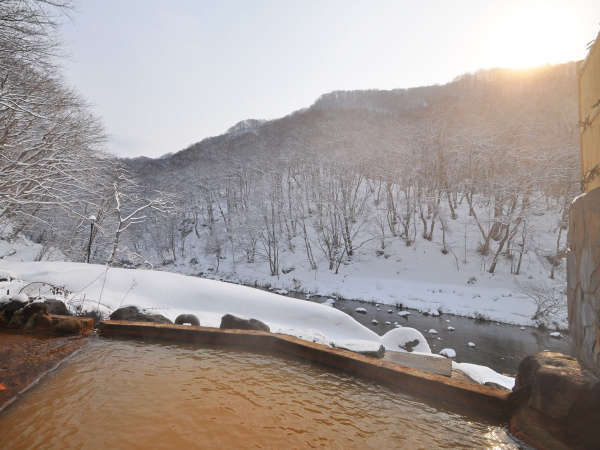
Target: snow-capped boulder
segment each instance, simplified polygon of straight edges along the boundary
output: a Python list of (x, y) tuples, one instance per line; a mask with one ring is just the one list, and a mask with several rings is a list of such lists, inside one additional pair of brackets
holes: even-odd
[(438, 334), (438, 331), (437, 330), (432, 328), (433, 329), (429, 329), (428, 332), (429, 334), (436, 335)]
[(454, 349), (450, 348), (443, 348), (439, 353), (439, 354), (448, 358), (454, 358), (456, 357), (456, 353)]
[(469, 342), (467, 343), (468, 347), (469, 347), (473, 348), (477, 346), (476, 345), (474, 342)]
[(406, 310), (402, 311), (397, 312), (398, 316), (405, 317), (409, 316), (411, 313), (409, 311), (405, 311)]
[(389, 331), (382, 336), (382, 342), (386, 349), (390, 351), (406, 351), (410, 352), (414, 351), (422, 353), (432, 353), (429, 345), (422, 333), (413, 328), (401, 327)]
[(447, 329), (449, 331), (455, 331), (455, 328), (451, 326), (448, 326)]
[(355, 310), (356, 313), (366, 314), (367, 312), (368, 311), (364, 308), (362, 307), (359, 307), (355, 308)]

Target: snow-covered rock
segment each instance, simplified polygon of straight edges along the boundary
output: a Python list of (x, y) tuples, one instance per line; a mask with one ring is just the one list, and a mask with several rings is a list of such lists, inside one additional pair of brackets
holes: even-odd
[(438, 331), (435, 329), (432, 328), (428, 330), (428, 333), (431, 334), (435, 335), (438, 334)]
[(450, 358), (454, 358), (456, 357), (456, 353), (454, 349), (450, 348), (444, 348), (438, 353), (441, 355)]
[(405, 310), (403, 311), (399, 311), (397, 314), (402, 317), (406, 317), (410, 315), (411, 313), (409, 311), (405, 311)]
[(359, 307), (355, 308), (355, 310), (356, 313), (366, 314), (367, 312), (368, 311), (364, 308), (362, 307)]
[(476, 347), (476, 344), (472, 342), (468, 342), (467, 344), (469, 348), (470, 347), (472, 348)]
[(550, 332), (549, 335), (554, 338), (560, 339), (562, 336), (560, 332), (556, 331), (552, 332)]
[(401, 327), (389, 331), (382, 336), (382, 342), (386, 349), (392, 351), (412, 351), (424, 353), (431, 353), (431, 349), (425, 337), (417, 330), (413, 328)]
[(371, 323), (374, 325), (378, 325), (378, 321), (376, 319), (372, 319)]
[(449, 331), (455, 331), (455, 328), (451, 326), (448, 326), (447, 329)]

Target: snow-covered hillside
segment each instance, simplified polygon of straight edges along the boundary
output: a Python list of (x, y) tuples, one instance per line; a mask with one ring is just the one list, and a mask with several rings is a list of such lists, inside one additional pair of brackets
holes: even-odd
[[(560, 260), (554, 271), (554, 279), (550, 279), (552, 264), (548, 258), (555, 251), (559, 218), (554, 210), (540, 211), (530, 217), (528, 227), (535, 230), (526, 246), (520, 274), (514, 274), (518, 252), (514, 248), (511, 257), (500, 256), (497, 268), (493, 274), (488, 273), (491, 257), (481, 255), (477, 248), (477, 226), (469, 216), (467, 204), (463, 204), (456, 210), (457, 220), (447, 219), (449, 231), (446, 237), (447, 254), (442, 253), (443, 244), (439, 233), (430, 241), (418, 236), (410, 247), (403, 240), (387, 236), (385, 249), (381, 250), (380, 240), (371, 238), (378, 234), (372, 221), (357, 236), (357, 241), (364, 240), (364, 245), (357, 249), (351, 260), (342, 263), (337, 274), (327, 268), (327, 259), (315, 250), (317, 269), (313, 270), (307, 261), (301, 236), (293, 241), (294, 252), (284, 247), (279, 255), (282, 272), (277, 276), (272, 276), (266, 260), (259, 257), (250, 264), (239, 253), (234, 263), (226, 245), (220, 258), (218, 272), (214, 254), (206, 254), (207, 230), (203, 229), (199, 238), (193, 233), (188, 234), (183, 245), (184, 255), (165, 265), (156, 264), (158, 269), (219, 279), (245, 284), (338, 297), (363, 300), (394, 305), (398, 304), (425, 312), (441, 312), (520, 325), (534, 326), (543, 323), (553, 328), (567, 328), (567, 317), (565, 287), (565, 260)], [(566, 239), (566, 232), (562, 233), (561, 247)], [(555, 300), (551, 307), (548, 302), (550, 298)]]

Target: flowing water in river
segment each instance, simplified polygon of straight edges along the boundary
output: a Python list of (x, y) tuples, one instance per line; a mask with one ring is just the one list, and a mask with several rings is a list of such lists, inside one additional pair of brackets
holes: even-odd
[(267, 355), (226, 349), (98, 339), (44, 380), (0, 416), (0, 449), (52, 448), (246, 448), (251, 447), (284, 448), (307, 447), (348, 448), (454, 448), (517, 447), (504, 428), (427, 405), (411, 397), (363, 380), (307, 362)]

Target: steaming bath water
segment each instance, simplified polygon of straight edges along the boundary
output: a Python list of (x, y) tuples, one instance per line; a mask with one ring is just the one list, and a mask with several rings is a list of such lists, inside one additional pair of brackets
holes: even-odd
[(39, 448), (223, 448), (267, 447), (272, 448), (308, 447), (349, 448), (440, 448), (478, 447), (517, 448), (503, 428), (428, 406), (407, 395), (394, 392), (376, 384), (305, 362), (268, 355), (214, 348), (99, 339), (53, 373), (0, 416), (0, 449)]

